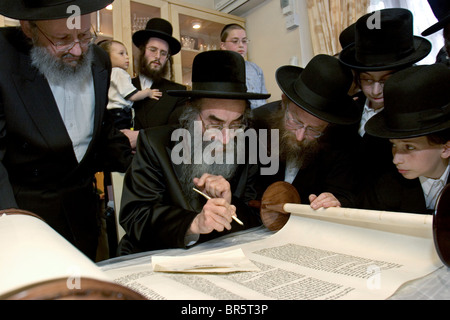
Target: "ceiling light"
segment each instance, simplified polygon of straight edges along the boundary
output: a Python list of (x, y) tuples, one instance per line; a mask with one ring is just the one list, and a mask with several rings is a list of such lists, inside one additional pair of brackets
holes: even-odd
[(195, 29), (200, 29), (201, 27), (201, 22), (196, 21), (198, 22), (193, 22), (192, 24), (192, 28)]

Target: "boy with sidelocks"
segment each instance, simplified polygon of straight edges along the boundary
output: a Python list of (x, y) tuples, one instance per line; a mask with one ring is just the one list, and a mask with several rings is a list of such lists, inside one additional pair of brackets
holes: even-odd
[(382, 175), (375, 185), (368, 186), (362, 199), (364, 208), (371, 209), (429, 214), (435, 210), (437, 201), (442, 190), (448, 182), (450, 150), (450, 69), (441, 63), (434, 65), (410, 67), (391, 76), (386, 82), (384, 90), (384, 110), (369, 120), (365, 127), (366, 131), (377, 137), (389, 139), (392, 145), (393, 162), (397, 170)]

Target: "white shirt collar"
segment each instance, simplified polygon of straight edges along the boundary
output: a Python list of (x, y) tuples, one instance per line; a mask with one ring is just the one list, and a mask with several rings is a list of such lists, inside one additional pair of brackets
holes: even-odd
[(450, 170), (450, 165), (448, 165), (441, 177), (437, 179), (433, 179), (421, 176), (419, 178), (424, 194), (428, 210), (429, 209), (434, 209), (439, 195), (446, 184)]
[(140, 85), (141, 83), (141, 88), (142, 90), (147, 88), (151, 88), (152, 84), (153, 84), (153, 80), (144, 75), (139, 75)]
[(369, 106), (369, 99), (366, 99), (366, 101), (364, 107), (360, 124), (359, 132), (360, 136), (363, 136), (365, 134), (365, 130), (364, 127), (367, 121), (372, 117), (384, 109), (385, 108), (380, 108), (376, 110), (370, 107)]

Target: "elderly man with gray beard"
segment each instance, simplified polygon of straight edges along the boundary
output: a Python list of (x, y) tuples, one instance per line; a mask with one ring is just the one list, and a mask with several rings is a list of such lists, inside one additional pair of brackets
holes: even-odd
[[(248, 99), (266, 99), (271, 95), (246, 92), (245, 61), (238, 53), (229, 51), (208, 51), (197, 55), (193, 61), (192, 91), (180, 90), (167, 91), (170, 95), (191, 98), (180, 118), (181, 126), (164, 126), (142, 130), (137, 141), (137, 151), (130, 167), (125, 176), (120, 215), (120, 222), (126, 233), (119, 245), (119, 255), (165, 248), (187, 248), (195, 244), (229, 233), (253, 227), (261, 224), (259, 213), (247, 205), (249, 200), (254, 200), (256, 196), (255, 181), (259, 171), (258, 165), (239, 160), (239, 153), (243, 151), (235, 141), (236, 135), (242, 134), (246, 127), (250, 108)], [(207, 195), (208, 199), (193, 191), (194, 187)], [(233, 220), (233, 216), (242, 221), (243, 226)]]
[[(0, 4), (0, 14), (20, 20), (21, 28), (0, 28), (0, 213), (20, 209), (30, 211), (40, 216), (53, 228), (90, 258), (95, 261), (100, 227), (99, 222), (100, 203), (95, 185), (95, 173), (104, 170), (125, 171), (131, 161), (131, 147), (125, 135), (113, 128), (113, 123), (105, 115), (111, 66), (107, 54), (93, 44), (95, 37), (91, 30), (91, 20), (90, 13), (102, 9), (113, 1), (109, 0), (30, 1), (2, 0)], [(71, 5), (74, 11), (68, 10)]]

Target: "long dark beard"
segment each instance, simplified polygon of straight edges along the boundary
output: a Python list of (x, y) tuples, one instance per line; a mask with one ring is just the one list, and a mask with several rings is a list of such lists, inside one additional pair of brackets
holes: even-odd
[(169, 66), (169, 60), (165, 63), (163, 67), (157, 70), (154, 70), (149, 67), (149, 64), (145, 55), (141, 54), (139, 60), (139, 74), (141, 74), (151, 79), (155, 82), (159, 81), (161, 79), (165, 77), (168, 72)]
[(85, 53), (84, 52), (75, 66), (68, 64), (59, 58), (57, 58), (48, 51), (45, 47), (37, 46), (33, 46), (30, 52), (30, 56), (32, 61), (32, 65), (38, 69), (46, 78), (51, 83), (61, 85), (68, 83), (79, 83), (80, 81), (84, 81), (90, 78), (91, 74), (91, 68), (93, 57), (93, 51), (91, 46)]
[[(237, 145), (233, 148), (225, 148), (224, 153), (224, 160), (222, 164), (213, 162), (213, 163), (209, 165), (207, 157), (210, 155), (205, 155), (205, 148), (213, 142), (209, 141), (199, 141), (199, 145), (195, 146), (193, 142), (194, 140), (194, 122), (197, 117), (197, 113), (187, 110), (181, 117), (183, 125), (183, 128), (189, 131), (191, 139), (191, 159), (190, 164), (186, 163), (180, 163), (182, 175), (180, 178), (180, 182), (184, 192), (189, 201), (200, 196), (192, 189), (194, 186), (193, 180), (195, 177), (200, 178), (205, 172), (214, 175), (222, 175), (226, 180), (230, 180), (235, 174), (238, 166), (237, 161)], [(194, 158), (194, 150), (201, 150), (203, 155), (201, 164), (195, 163)], [(231, 156), (226, 154), (227, 152), (232, 153), (233, 161), (232, 163), (226, 163), (227, 156)], [(212, 154), (210, 158), (214, 158)]]

